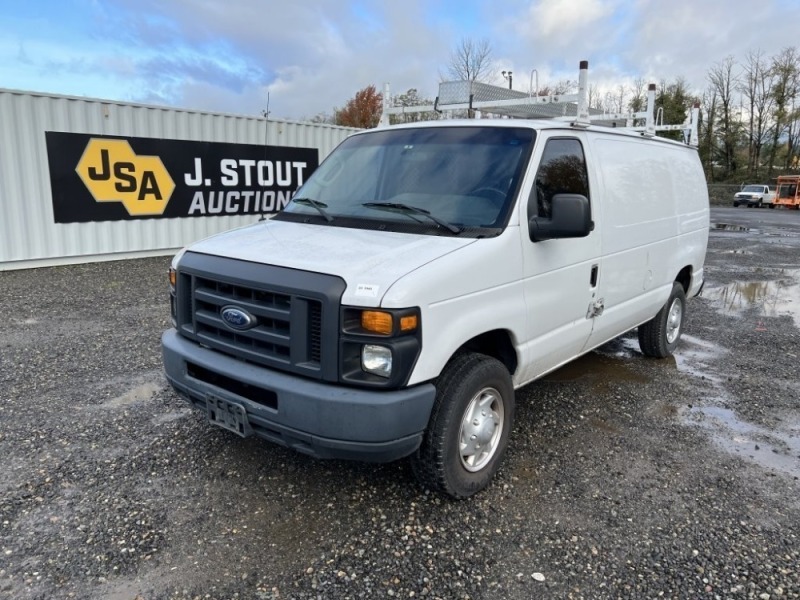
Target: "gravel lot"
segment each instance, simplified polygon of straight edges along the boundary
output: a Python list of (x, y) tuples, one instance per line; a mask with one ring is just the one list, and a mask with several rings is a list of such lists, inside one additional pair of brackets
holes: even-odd
[(510, 599), (549, 598), (800, 598), (800, 360), (800, 211), (714, 208), (704, 296), (690, 302), (686, 335), (677, 357), (663, 361), (644, 359), (630, 333), (518, 393), (518, 416), (506, 462), (493, 486), (469, 501), (453, 502), (417, 488), (405, 462), (379, 466), (314, 460), (254, 438), (242, 439), (208, 425), (167, 387), (161, 371), (159, 335), (168, 325), (166, 258), (150, 259), (0, 273), (0, 437), (0, 597), (147, 600), (165, 598), (457, 598)]

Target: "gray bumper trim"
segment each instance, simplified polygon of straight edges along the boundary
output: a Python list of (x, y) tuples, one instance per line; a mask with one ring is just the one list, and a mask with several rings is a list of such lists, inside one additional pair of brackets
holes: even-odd
[[(177, 391), (190, 399), (196, 408), (205, 410), (206, 398), (209, 394), (243, 405), (256, 435), (307, 454), (323, 458), (341, 458), (380, 462), (387, 462), (411, 454), (419, 445), (428, 422), (435, 397), (435, 387), (429, 383), (394, 391), (366, 390), (325, 383), (246, 363), (203, 347), (181, 336), (173, 328), (162, 335), (162, 350), (167, 378)], [(226, 389), (192, 377), (187, 373), (187, 362), (253, 387), (263, 389), (277, 397), (277, 408), (272, 408)]]

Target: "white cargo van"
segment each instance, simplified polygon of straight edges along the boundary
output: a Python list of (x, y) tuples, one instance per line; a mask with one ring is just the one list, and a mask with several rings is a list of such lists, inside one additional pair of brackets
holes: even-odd
[(669, 356), (679, 342), (688, 299), (701, 291), (709, 224), (707, 191), (696, 149), (680, 143), (583, 123), (498, 119), (418, 123), (366, 131), (349, 137), (318, 168), (283, 212), (273, 218), (199, 242), (176, 255), (171, 273), (174, 328), (162, 335), (164, 362), (169, 382), (213, 423), (243, 436), (254, 434), (316, 457), (384, 461), (408, 457), (421, 483), (455, 497), (467, 497), (487, 486), (503, 459), (513, 422), (515, 390), (619, 335), (636, 328), (642, 353), (655, 357)]

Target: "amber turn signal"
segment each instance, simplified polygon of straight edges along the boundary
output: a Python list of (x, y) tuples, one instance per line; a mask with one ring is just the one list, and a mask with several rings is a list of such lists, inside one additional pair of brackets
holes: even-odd
[(170, 286), (174, 289), (176, 285), (176, 271), (174, 268), (170, 268), (169, 271), (169, 282)]
[(361, 315), (361, 327), (367, 331), (383, 335), (391, 335), (393, 330), (393, 319), (390, 313), (378, 311), (363, 311)]
[(400, 330), (404, 332), (413, 331), (417, 329), (418, 325), (418, 319), (417, 315), (409, 315), (401, 317), (400, 322)]

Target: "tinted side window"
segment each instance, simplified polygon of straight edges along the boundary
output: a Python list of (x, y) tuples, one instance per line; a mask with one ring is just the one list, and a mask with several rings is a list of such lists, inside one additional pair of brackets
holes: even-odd
[(561, 193), (581, 194), (590, 199), (587, 171), (584, 154), (580, 142), (576, 139), (550, 139), (546, 144), (529, 201), (528, 216), (536, 215), (547, 218), (551, 218), (551, 202), (554, 195)]

